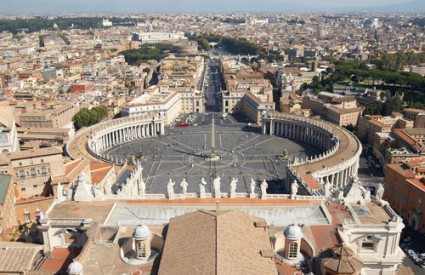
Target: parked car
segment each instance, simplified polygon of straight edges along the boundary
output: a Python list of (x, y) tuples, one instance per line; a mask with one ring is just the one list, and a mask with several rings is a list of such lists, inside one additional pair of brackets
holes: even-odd
[(417, 254), (412, 250), (410, 248), (407, 252), (407, 253), (412, 259), (417, 258), (418, 258)]

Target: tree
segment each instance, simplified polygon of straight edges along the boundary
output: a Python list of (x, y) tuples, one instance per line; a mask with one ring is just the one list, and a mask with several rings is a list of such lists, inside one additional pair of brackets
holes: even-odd
[(95, 107), (90, 110), (86, 108), (81, 109), (73, 118), (73, 121), (75, 129), (78, 130), (84, 127), (93, 125), (99, 122), (103, 119), (108, 116), (108, 110), (106, 106), (97, 106), (99, 107)]

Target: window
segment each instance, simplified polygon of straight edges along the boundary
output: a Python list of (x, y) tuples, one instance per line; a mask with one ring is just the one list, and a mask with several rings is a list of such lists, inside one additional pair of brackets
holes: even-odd
[(43, 163), (44, 163), (44, 159), (41, 159), (40, 162)]
[(144, 243), (140, 242), (138, 242), (137, 245), (137, 256), (138, 258), (142, 258), (146, 257), (146, 252)]
[(24, 178), (25, 176), (25, 171), (21, 169), (20, 171), (19, 169), (19, 177)]
[(289, 244), (289, 253), (288, 257), (291, 258), (297, 258), (298, 254), (297, 256), (298, 248), (298, 243), (296, 242)]
[(370, 252), (374, 251), (374, 243), (362, 243), (362, 250), (365, 251), (372, 251)]
[(21, 188), (21, 191), (26, 191), (26, 189), (25, 188)]
[(36, 169), (35, 168), (31, 168), (30, 172), (31, 170), (30, 174), (31, 172), (31, 176), (35, 176), (36, 174)]
[(45, 165), (44, 167), (43, 165), (40, 169), (41, 174), (43, 175), (47, 173)]
[(31, 217), (30, 218), (30, 213), (28, 208), (26, 208), (24, 209), (24, 213), (25, 221), (28, 222), (29, 222)]
[(37, 188), (37, 185), (33, 185), (33, 188)]
[(22, 166), (22, 162), (19, 162), (19, 166)]

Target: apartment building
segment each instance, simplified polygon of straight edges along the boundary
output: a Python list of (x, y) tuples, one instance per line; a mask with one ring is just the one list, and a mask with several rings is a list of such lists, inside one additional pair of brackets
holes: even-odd
[(425, 162), (425, 158), (419, 158), (406, 160), (399, 163), (387, 165), (385, 180), (386, 183), (384, 197), (390, 204), (393, 209), (411, 226), (416, 230), (422, 233), (425, 233)]
[(264, 73), (255, 71), (249, 67), (231, 58), (222, 58), (220, 60), (220, 67), (224, 80), (226, 86), (224, 91), (222, 91), (222, 100), (221, 105), (223, 113), (236, 113), (241, 112), (245, 114), (253, 121), (258, 124), (261, 124), (262, 113), (266, 111), (272, 111), (275, 109), (275, 105), (273, 101), (273, 88), (269, 79), (265, 79), (267, 72)]
[(60, 104), (56, 104), (45, 106), (44, 109), (30, 111), (22, 114), (19, 117), (20, 124), (22, 127), (35, 128), (69, 128), (73, 127), (72, 119), (75, 114), (79, 111), (79, 104), (58, 103)]
[(414, 124), (413, 121), (403, 117), (401, 113), (394, 112), (390, 116), (372, 115), (368, 115), (360, 117), (358, 127), (358, 135), (359, 139), (364, 141), (368, 143), (368, 144), (372, 144), (374, 139), (375, 133), (389, 133), (392, 129), (403, 128), (413, 128)]
[(4, 240), (6, 236), (12, 229), (16, 225), (15, 204), (16, 200), (14, 192), (13, 183), (10, 175), (0, 175), (0, 240)]
[(65, 168), (63, 163), (62, 152), (61, 148), (43, 148), (41, 149), (37, 149), (18, 152), (14, 152), (5, 154), (0, 154), (0, 174), (7, 174), (12, 176), (12, 180), (15, 187), (15, 192), (17, 199), (24, 198), (28, 198), (42, 196), (47, 196), (53, 193), (48, 186), (48, 183), (51, 179), (52, 176), (61, 175), (65, 174)]
[(170, 125), (181, 115), (191, 113), (203, 113), (205, 110), (203, 95), (200, 91), (193, 90), (190, 88), (170, 88), (164, 87), (152, 86), (145, 90), (145, 93), (128, 103), (123, 105), (121, 111), (121, 116), (132, 116), (145, 113), (163, 113), (166, 118), (166, 124)]
[(363, 108), (357, 106), (356, 99), (352, 97), (336, 94), (325, 92), (320, 92), (317, 97), (315, 96), (307, 95), (303, 97), (301, 105), (302, 109), (310, 109), (313, 113), (313, 114), (321, 116), (324, 119), (340, 126), (357, 125), (358, 121), (362, 114)]
[(14, 114), (15, 108), (11, 106), (2, 106), (0, 109), (0, 152), (5, 153), (19, 151), (19, 144)]
[(412, 108), (407, 108), (403, 109), (403, 114), (405, 118), (410, 120), (414, 121), (414, 127), (417, 128), (424, 128), (425, 126), (425, 110)]

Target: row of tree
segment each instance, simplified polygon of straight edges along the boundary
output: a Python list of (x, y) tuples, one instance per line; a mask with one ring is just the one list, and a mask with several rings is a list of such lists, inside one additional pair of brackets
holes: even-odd
[(400, 97), (396, 95), (389, 98), (384, 102), (375, 102), (372, 104), (363, 104), (364, 109), (364, 115), (382, 115), (387, 116), (391, 115), (392, 112), (398, 112), (402, 111), (403, 107), (402, 101)]
[(368, 80), (372, 80), (372, 82), (384, 82), (385, 84), (396, 85), (410, 88), (414, 90), (418, 90), (425, 91), (425, 78), (418, 74), (409, 72), (404, 72), (389, 70), (388, 68), (384, 67), (374, 69), (370, 69), (367, 63), (359, 61), (344, 61), (340, 60), (335, 62), (336, 68), (335, 72), (332, 77), (334, 81), (341, 81), (350, 80), (357, 83), (362, 82)]
[(399, 52), (395, 54), (387, 54), (383, 55), (381, 59), (372, 60), (372, 64), (375, 64), (378, 69), (385, 70), (394, 71), (398, 71), (402, 70), (405, 66), (416, 65), (423, 63), (425, 63), (425, 53), (414, 53), (410, 52), (406, 53), (402, 52)]
[(99, 106), (91, 109), (90, 110), (86, 108), (81, 109), (78, 113), (74, 115), (73, 120), (74, 126), (76, 130), (79, 130), (80, 128), (90, 126), (95, 124), (99, 122), (103, 119), (107, 117), (108, 113), (108, 108), (105, 106)]
[[(53, 29), (55, 23), (58, 29), (65, 30), (73, 28), (78, 29), (93, 29), (102, 27), (102, 17), (58, 17), (54, 18), (38, 16), (37, 17), (29, 18), (4, 19), (0, 19), (0, 33), (4, 31), (10, 32), (14, 34), (18, 33), (22, 31), (29, 32), (37, 32), (41, 30)], [(145, 20), (136, 19), (128, 17), (128, 18), (113, 17), (108, 19), (115, 25), (134, 25), (139, 22), (143, 22)]]
[(258, 55), (261, 59), (266, 59), (271, 62), (283, 60), (284, 57), (277, 52), (273, 52), (267, 51), (258, 45), (247, 40), (243, 38), (235, 38), (226, 36), (211, 34), (206, 34), (194, 35), (187, 33), (186, 36), (190, 40), (197, 41), (198, 45), (198, 49), (202, 50), (209, 51), (211, 48), (209, 43), (214, 42), (221, 46), (223, 46), (225, 50), (233, 54), (240, 54), (247, 55), (245, 54), (254, 55)]
[(142, 62), (150, 60), (156, 60), (158, 61), (164, 58), (166, 53), (172, 50), (173, 46), (170, 44), (161, 44), (155, 43), (157, 44), (144, 44), (138, 49), (124, 51), (120, 53), (124, 55), (126, 62), (133, 65)]
[(58, 28), (63, 30), (72, 28), (83, 29), (99, 28), (101, 26), (102, 18), (98, 17), (85, 17), (71, 18), (59, 17), (52, 19), (45, 17), (36, 17), (32, 18), (28, 18), (6, 19), (0, 19), (0, 32), (6, 31), (11, 32), (15, 34), (22, 31), (29, 32), (37, 32), (41, 30), (49, 29), (53, 29), (54, 24), (56, 24)]

